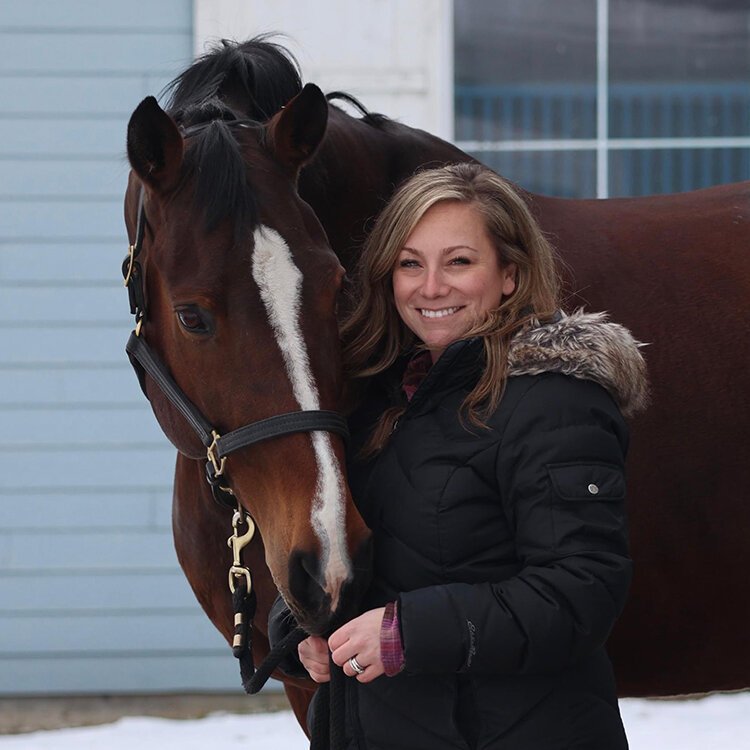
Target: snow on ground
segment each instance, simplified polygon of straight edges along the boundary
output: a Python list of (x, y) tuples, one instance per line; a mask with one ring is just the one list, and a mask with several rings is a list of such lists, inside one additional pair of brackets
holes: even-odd
[[(200, 720), (173, 720), (153, 718), (125, 718), (113, 724), (0, 737), (0, 750), (156, 750), (204, 750), (211, 747), (251, 747), (255, 750), (307, 750), (308, 744), (290, 711), (251, 715), (232, 715), (216, 714)], [(621, 701), (621, 710), (632, 750), (750, 750), (750, 693), (715, 695), (700, 699), (679, 701), (653, 701), (629, 699)]]

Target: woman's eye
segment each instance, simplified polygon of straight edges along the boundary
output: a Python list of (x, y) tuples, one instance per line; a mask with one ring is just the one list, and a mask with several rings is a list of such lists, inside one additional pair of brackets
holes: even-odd
[(470, 261), (468, 258), (459, 256), (460, 257), (455, 257), (451, 259), (450, 264), (453, 265), (469, 265)]
[(399, 261), (399, 268), (414, 268), (418, 267), (418, 262), (413, 259), (403, 259)]
[(176, 311), (178, 319), (183, 328), (189, 332), (194, 333), (205, 333), (209, 332), (209, 326), (200, 311), (194, 308), (183, 308)]

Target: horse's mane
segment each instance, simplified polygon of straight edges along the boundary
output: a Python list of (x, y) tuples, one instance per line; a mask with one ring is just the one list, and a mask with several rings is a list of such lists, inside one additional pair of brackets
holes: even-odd
[(371, 126), (377, 128), (381, 128), (391, 120), (388, 117), (382, 114), (369, 111), (357, 98), (346, 92), (340, 91), (335, 91), (326, 94), (326, 99), (330, 102), (337, 100), (342, 100), (347, 102), (360, 112), (362, 116), (362, 121)]
[(170, 95), (168, 109), (174, 119), (181, 123), (192, 116), (194, 108), (216, 100), (225, 104), (231, 99), (237, 104), (241, 99), (241, 114), (244, 118), (264, 122), (274, 115), (292, 98), (301, 91), (302, 84), (299, 66), (292, 54), (281, 45), (268, 41), (270, 35), (264, 34), (241, 43), (223, 39), (166, 86), (165, 93)]

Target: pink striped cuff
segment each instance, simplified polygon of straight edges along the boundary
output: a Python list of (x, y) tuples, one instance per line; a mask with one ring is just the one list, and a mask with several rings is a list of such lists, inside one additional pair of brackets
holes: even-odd
[(394, 676), (403, 670), (405, 665), (404, 651), (400, 634), (397, 601), (387, 603), (381, 625), (380, 634), (381, 658), (386, 676)]

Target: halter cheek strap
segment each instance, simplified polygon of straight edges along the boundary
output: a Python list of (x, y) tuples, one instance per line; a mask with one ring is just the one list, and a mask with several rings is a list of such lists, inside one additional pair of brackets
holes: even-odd
[[(129, 245), (128, 254), (122, 263), (122, 271), (124, 279), (124, 285), (128, 291), (130, 311), (135, 317), (136, 325), (135, 331), (138, 334), (145, 319), (145, 292), (143, 282), (142, 267), (138, 258), (142, 249), (146, 223), (144, 207), (144, 189), (140, 190), (138, 203), (136, 235), (134, 243)], [(142, 389), (145, 387), (140, 373), (138, 374)]]

